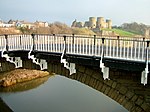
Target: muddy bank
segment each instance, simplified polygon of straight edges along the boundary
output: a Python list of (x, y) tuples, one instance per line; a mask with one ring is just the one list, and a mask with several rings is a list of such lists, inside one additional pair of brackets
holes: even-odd
[(0, 74), (0, 86), (7, 87), (13, 85), (17, 83), (28, 81), (38, 78), (44, 77), (49, 75), (50, 74), (46, 71), (33, 70), (23, 69), (17, 69), (3, 74)]
[(50, 75), (40, 78), (37, 78), (32, 80), (19, 83), (17, 83), (14, 85), (6, 87), (0, 87), (0, 93), (6, 93), (11, 92), (9, 93), (14, 92), (21, 92), (30, 90), (38, 87), (46, 82), (49, 78), (50, 77), (52, 76)]

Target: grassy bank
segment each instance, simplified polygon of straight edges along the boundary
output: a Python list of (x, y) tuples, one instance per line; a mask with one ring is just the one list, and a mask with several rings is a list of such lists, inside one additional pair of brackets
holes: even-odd
[(131, 37), (136, 36), (136, 34), (129, 32), (119, 29), (113, 28), (115, 29), (102, 29), (105, 31), (112, 31), (118, 34), (120, 35), (118, 36), (126, 36)]

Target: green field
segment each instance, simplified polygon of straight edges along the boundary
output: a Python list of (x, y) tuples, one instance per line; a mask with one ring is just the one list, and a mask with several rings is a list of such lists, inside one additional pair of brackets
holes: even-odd
[(109, 31), (113, 31), (118, 34), (120, 35), (118, 36), (126, 36), (131, 37), (132, 35), (132, 37), (136, 35), (136, 34), (129, 32), (119, 29), (113, 28), (115, 29), (104, 29), (102, 30)]

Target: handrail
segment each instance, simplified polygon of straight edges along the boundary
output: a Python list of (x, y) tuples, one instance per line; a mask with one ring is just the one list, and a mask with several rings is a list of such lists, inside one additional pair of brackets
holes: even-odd
[[(142, 38), (140, 39), (130, 38), (132, 39), (124, 39), (121, 37), (117, 36), (116, 38), (107, 37), (101, 36), (103, 37), (97, 36), (91, 36), (65, 35), (66, 37), (66, 53), (73, 54), (96, 56), (101, 56), (102, 48), (102, 38), (105, 38), (104, 49), (104, 56), (106, 57), (113, 58), (117, 58), (127, 60), (142, 61), (144, 62), (146, 58), (146, 44), (149, 39)], [(55, 52), (57, 52), (62, 53), (63, 51), (64, 46), (63, 43), (63, 38), (64, 34), (34, 34), (34, 49), (38, 51)], [(30, 35), (17, 35), (13, 34), (13, 35), (0, 35), (0, 50), (2, 51), (5, 45), (4, 44), (4, 39), (6, 39), (5, 37), (7, 36), (8, 46), (8, 51), (19, 50), (30, 50), (31, 48), (32, 36)], [(149, 52), (149, 47), (148, 50)]]

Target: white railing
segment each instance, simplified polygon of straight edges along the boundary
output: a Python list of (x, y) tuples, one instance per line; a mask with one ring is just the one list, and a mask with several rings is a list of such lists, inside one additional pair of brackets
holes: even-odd
[(116, 39), (118, 40), (114, 39), (105, 39), (105, 46), (106, 48), (105, 53), (105, 57), (116, 58), (128, 60), (143, 61), (145, 60), (145, 55), (146, 55), (145, 53), (147, 42), (146, 42), (142, 40), (132, 40)]
[[(35, 34), (37, 35), (0, 35), (0, 50), (1, 52), (4, 48), (6, 43), (4, 42), (7, 42), (7, 45), (8, 51), (19, 50), (31, 50), (32, 47), (30, 46), (34, 45), (34, 49), (33, 50), (48, 52), (53, 52), (62, 53), (64, 48), (64, 45), (66, 45), (66, 53), (71, 54), (83, 55), (92, 56), (96, 56), (101, 57), (102, 51), (102, 44), (104, 44), (103, 50), (104, 52), (104, 57), (111, 58), (128, 60), (139, 61), (145, 61), (146, 59), (146, 48), (149, 52), (149, 46), (147, 49), (147, 46), (148, 42), (150, 39), (136, 38), (132, 38), (112, 37), (100, 37), (92, 36), (94, 37), (84, 36), (78, 36), (70, 35), (66, 36), (62, 35), (41, 35)], [(148, 55), (150, 55), (150, 54), (148, 51)], [(104, 41), (101, 40), (103, 39)]]
[(8, 47), (9, 51), (20, 50), (30, 50), (31, 49), (32, 41), (31, 35), (8, 35), (7, 38), (8, 43)]
[(2, 51), (4, 49), (5, 45), (5, 36), (4, 35), (0, 35), (0, 51)]
[(51, 35), (35, 35), (34, 38), (35, 49), (33, 50), (48, 52), (55, 52), (62, 53), (63, 52), (64, 44), (63, 45), (64, 40), (63, 36)]

